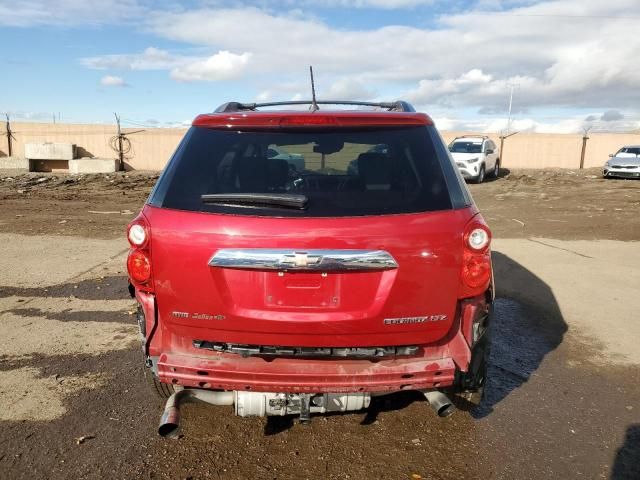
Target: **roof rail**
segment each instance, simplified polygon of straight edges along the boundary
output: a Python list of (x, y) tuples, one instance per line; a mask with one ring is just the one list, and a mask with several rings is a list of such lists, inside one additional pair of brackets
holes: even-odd
[[(278, 102), (256, 103), (250, 103), (230, 102), (223, 104), (216, 109), (214, 113), (223, 113), (243, 111), (253, 111), (263, 107), (302, 105), (311, 105), (315, 102), (311, 100), (303, 101), (288, 101)], [(338, 101), (316, 101), (316, 105), (341, 105), (362, 106), (377, 107), (385, 109), (389, 111), (404, 112), (415, 112), (414, 106), (405, 101), (383, 102)]]
[(456, 137), (456, 139), (459, 138), (480, 138), (487, 139), (491, 138), (487, 135), (479, 134), (468, 134), (464, 135)]

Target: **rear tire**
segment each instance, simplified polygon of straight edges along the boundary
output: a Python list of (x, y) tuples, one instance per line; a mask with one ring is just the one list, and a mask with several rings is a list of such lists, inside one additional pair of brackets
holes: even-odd
[(490, 353), (490, 342), (489, 333), (487, 330), (474, 347), (472, 354), (472, 359), (467, 373), (458, 372), (457, 377), (457, 387), (455, 387), (451, 399), (455, 406), (459, 409), (464, 411), (468, 411), (479, 405), (484, 397), (484, 393), (488, 369), (488, 364)]
[(477, 391), (460, 392), (454, 393), (451, 397), (451, 401), (455, 407), (459, 410), (464, 411), (469, 411), (476, 407), (480, 405), (484, 396), (484, 387), (480, 387)]
[(500, 169), (500, 161), (499, 157), (496, 161), (494, 169), (491, 174), (491, 177), (495, 179), (496, 179), (499, 177)]
[(150, 368), (145, 367), (144, 372), (145, 379), (148, 385), (150, 390), (154, 392), (158, 397), (167, 400), (175, 391), (173, 385), (167, 384), (160, 382), (158, 378), (154, 375)]

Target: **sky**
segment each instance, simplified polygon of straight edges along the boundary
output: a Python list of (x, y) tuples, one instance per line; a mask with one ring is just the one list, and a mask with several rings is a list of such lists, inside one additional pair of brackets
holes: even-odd
[(310, 99), (308, 66), (313, 64), (318, 99), (384, 101), (403, 99), (432, 116), (440, 130), (507, 131), (510, 92), (514, 92), (510, 130), (564, 133), (591, 131), (628, 131), (640, 129), (640, 70), (636, 64), (640, 55), (640, 0), (568, 0), (548, 1), (520, 0), (189, 0), (0, 0), (0, 112), (8, 112), (14, 120), (111, 123), (116, 111), (126, 127), (188, 126), (194, 117), (228, 101), (256, 101)]

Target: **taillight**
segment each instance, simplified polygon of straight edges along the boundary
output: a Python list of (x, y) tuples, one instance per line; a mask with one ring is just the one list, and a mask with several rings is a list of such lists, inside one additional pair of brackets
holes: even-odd
[(128, 235), (128, 239), (130, 243), (133, 247), (142, 247), (146, 243), (147, 237), (146, 230), (144, 226), (140, 224), (134, 224), (129, 227)]
[(145, 283), (149, 281), (151, 277), (151, 262), (146, 252), (137, 249), (130, 252), (127, 261), (127, 265), (128, 271), (132, 279), (139, 283)]
[(462, 276), (463, 280), (469, 287), (476, 288), (487, 286), (490, 279), (491, 271), (491, 262), (489, 256), (485, 254), (481, 255), (472, 254), (464, 252)]
[(461, 274), (462, 286), (461, 297), (466, 298), (483, 293), (489, 286), (491, 280), (492, 270), (490, 251), (491, 234), (487, 226), (475, 219), (467, 226), (463, 239), (463, 257)]
[(127, 237), (130, 244), (131, 248), (127, 261), (127, 268), (131, 282), (137, 288), (148, 292), (153, 290), (152, 279), (152, 268), (150, 244), (150, 229), (144, 216), (140, 213), (129, 225), (127, 231)]
[(134, 248), (143, 248), (146, 246), (149, 237), (146, 222), (142, 216), (140, 215), (130, 223), (128, 227), (127, 234), (127, 238), (130, 244)]
[(485, 249), (489, 245), (490, 241), (490, 235), (488, 231), (484, 228), (477, 227), (471, 230), (467, 236), (467, 243), (469, 248), (475, 251), (481, 251)]

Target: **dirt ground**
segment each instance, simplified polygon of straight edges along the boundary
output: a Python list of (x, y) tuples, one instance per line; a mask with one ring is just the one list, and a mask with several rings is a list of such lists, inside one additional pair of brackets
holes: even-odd
[[(572, 170), (550, 169), (546, 170), (521, 170), (510, 172), (498, 180), (470, 186), (474, 199), (483, 212), (493, 231), (496, 238), (519, 238), (531, 236), (564, 239), (593, 239), (640, 240), (640, 181), (630, 180), (602, 179), (599, 169)], [(130, 172), (125, 174), (69, 176), (44, 173), (17, 174), (0, 173), (0, 227), (7, 231), (31, 235), (49, 234), (81, 236), (91, 238), (116, 238), (122, 235), (123, 228), (145, 201), (158, 177), (158, 173)]]
[(437, 419), (421, 396), (410, 392), (377, 398), (367, 412), (317, 417), (306, 427), (287, 419), (240, 419), (229, 408), (188, 405), (183, 409), (183, 438), (177, 441), (163, 440), (155, 434), (162, 404), (145, 385), (132, 303), (126, 290), (124, 229), (149, 193), (158, 175), (138, 172), (112, 175), (0, 174), (0, 379), (0, 478), (99, 478), (192, 479), (219, 478), (443, 479), (476, 478), (509, 479), (583, 478), (640, 479), (640, 356), (638, 352), (640, 292), (640, 181), (600, 179), (598, 170), (514, 171), (497, 180), (470, 187), (494, 233), (494, 263), (497, 285), (489, 385), (484, 403), (472, 411), (460, 411), (447, 419)]

